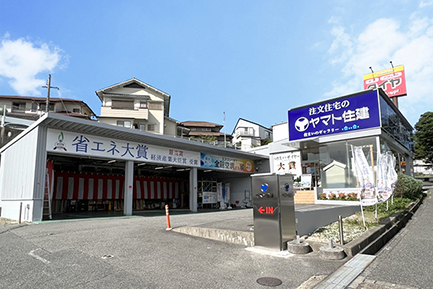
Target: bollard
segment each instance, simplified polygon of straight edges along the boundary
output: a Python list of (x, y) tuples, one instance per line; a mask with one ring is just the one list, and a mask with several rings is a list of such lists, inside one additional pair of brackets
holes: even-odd
[(170, 223), (169, 212), (169, 206), (167, 205), (165, 205), (166, 213), (167, 222), (167, 226), (166, 231), (168, 231), (172, 230)]
[(340, 245), (344, 245), (344, 235), (343, 224), (343, 220), (341, 215), (339, 215), (339, 227), (340, 241)]
[(22, 210), (22, 202), (20, 202), (19, 217), (19, 224), (21, 224), (21, 220)]

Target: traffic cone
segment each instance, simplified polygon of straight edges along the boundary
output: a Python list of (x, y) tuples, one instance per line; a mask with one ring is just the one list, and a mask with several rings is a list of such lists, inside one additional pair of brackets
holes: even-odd
[(171, 231), (172, 229), (170, 223), (169, 210), (169, 206), (167, 205), (165, 205), (166, 213), (167, 222), (167, 226), (166, 231)]

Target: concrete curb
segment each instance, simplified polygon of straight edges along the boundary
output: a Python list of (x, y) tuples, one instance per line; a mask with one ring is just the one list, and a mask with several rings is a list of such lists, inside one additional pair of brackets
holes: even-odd
[[(406, 210), (392, 216), (383, 224), (369, 230), (358, 238), (342, 246), (347, 256), (352, 257), (359, 253), (372, 255), (376, 253), (405, 226), (422, 203), (426, 196), (424, 193), (422, 197)], [(326, 243), (312, 241), (308, 240), (313, 251), (319, 252), (321, 247), (325, 246)]]
[[(403, 228), (423, 202), (427, 194), (423, 194), (422, 198), (415, 202), (405, 211), (398, 213), (391, 217), (383, 224), (369, 230), (358, 238), (345, 245), (341, 246), (346, 256), (350, 258), (359, 253), (366, 254), (374, 254), (378, 251), (393, 237)], [(221, 241), (251, 247), (255, 245), (253, 232), (227, 230), (225, 229), (219, 229), (195, 227), (181, 227), (172, 229), (176, 232), (193, 236)], [(313, 252), (321, 252), (321, 248), (327, 245), (326, 243), (308, 240), (302, 240), (308, 244)]]
[(195, 227), (181, 227), (179, 228), (175, 228), (171, 231), (173, 231), (194, 236), (232, 243), (251, 247), (254, 246), (254, 236), (253, 232), (234, 231), (221, 229), (215, 229)]

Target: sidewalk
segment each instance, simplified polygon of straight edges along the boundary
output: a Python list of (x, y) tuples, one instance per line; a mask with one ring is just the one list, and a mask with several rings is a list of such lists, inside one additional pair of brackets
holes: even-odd
[[(399, 288), (395, 286), (404, 286), (400, 288), (433, 288), (433, 225), (433, 203), (431, 195), (433, 191), (431, 188), (429, 194), (420, 208), (414, 215), (406, 227), (401, 230), (399, 234), (386, 245), (377, 255), (376, 259), (349, 288)], [(371, 287), (375, 284), (380, 287)], [(383, 287), (387, 284), (389, 287)]]

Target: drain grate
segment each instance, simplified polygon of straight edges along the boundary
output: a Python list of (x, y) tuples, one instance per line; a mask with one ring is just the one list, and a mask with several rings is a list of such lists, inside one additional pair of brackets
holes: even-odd
[(271, 277), (264, 277), (257, 279), (257, 283), (264, 286), (274, 287), (278, 286), (282, 284), (282, 281), (280, 279)]

